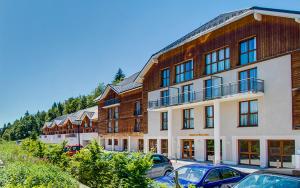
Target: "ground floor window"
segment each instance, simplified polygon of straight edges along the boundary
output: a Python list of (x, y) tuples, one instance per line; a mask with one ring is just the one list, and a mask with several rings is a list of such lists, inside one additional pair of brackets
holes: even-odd
[(127, 151), (128, 149), (128, 144), (127, 139), (123, 139), (123, 151)]
[(156, 153), (157, 153), (157, 139), (149, 139), (149, 151)]
[[(211, 140), (206, 140), (206, 160), (209, 161), (213, 161), (214, 159), (214, 140), (210, 139)], [(221, 158), (222, 160), (222, 140), (220, 140), (220, 144)]]
[(112, 145), (112, 139), (108, 139), (108, 145)]
[(168, 140), (166, 139), (162, 139), (161, 142), (161, 152), (162, 154), (167, 156), (168, 154)]
[(144, 150), (144, 140), (142, 139), (138, 139), (138, 151), (143, 152)]
[(185, 159), (194, 159), (194, 155), (195, 151), (194, 146), (194, 140), (183, 140), (182, 143), (182, 158)]
[(268, 162), (270, 167), (277, 167), (288, 168), (292, 168), (292, 155), (296, 154), (295, 153), (295, 141), (293, 140), (269, 140), (268, 143), (268, 154), (269, 158)]
[(114, 139), (114, 145), (116, 145), (117, 147), (118, 143), (118, 139)]
[(240, 164), (253, 165), (260, 165), (260, 144), (259, 140), (240, 140), (238, 141), (239, 149), (239, 162)]

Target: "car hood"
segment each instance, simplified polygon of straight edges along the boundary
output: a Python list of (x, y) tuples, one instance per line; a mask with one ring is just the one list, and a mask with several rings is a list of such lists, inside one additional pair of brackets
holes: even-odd
[[(175, 182), (173, 178), (169, 176), (162, 176), (164, 177), (160, 177), (154, 180), (158, 183), (166, 184), (169, 187), (173, 187), (175, 186)], [(186, 188), (191, 184), (195, 185), (192, 182), (181, 179), (179, 179), (179, 184), (184, 188)]]

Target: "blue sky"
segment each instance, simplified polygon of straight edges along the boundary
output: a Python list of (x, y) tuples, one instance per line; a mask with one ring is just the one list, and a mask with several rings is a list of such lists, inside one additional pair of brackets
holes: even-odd
[(0, 127), (6, 122), (12, 121), (24, 114), (27, 109), (31, 114), (41, 110), (47, 110), (54, 101), (63, 101), (72, 96), (90, 93), (99, 82), (109, 83), (120, 66), (128, 76), (140, 70), (152, 54), (170, 43), (221, 13), (253, 6), (260, 6), (296, 10), (300, 8), (300, 0), (286, 1), (243, 1), (239, 0), (221, 1), (205, 1), (195, 0), (178, 1), (172, 0), (154, 0), (150, 1), (134, 0), (105, 1), (95, 0), (84, 1), (74, 0), (0, 0)]

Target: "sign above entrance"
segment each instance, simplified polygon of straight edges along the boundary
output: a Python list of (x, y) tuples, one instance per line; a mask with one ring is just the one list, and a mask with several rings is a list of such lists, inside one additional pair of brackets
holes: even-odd
[(203, 134), (200, 133), (196, 134), (189, 134), (189, 136), (209, 136), (209, 134)]

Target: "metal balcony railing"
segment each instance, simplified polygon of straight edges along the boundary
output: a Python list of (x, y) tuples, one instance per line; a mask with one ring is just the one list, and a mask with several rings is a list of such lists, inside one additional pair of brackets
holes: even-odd
[(150, 101), (148, 103), (148, 108), (150, 109), (154, 109), (171, 106), (179, 105), (189, 103), (199, 102), (209, 100), (217, 99), (228, 96), (241, 93), (245, 93), (249, 92), (253, 93), (264, 92), (264, 81), (260, 79), (252, 78), (250, 79), (240, 80), (236, 82), (233, 83), (223, 84), (211, 87), (204, 88), (200, 91), (197, 91), (184, 93), (177, 95), (160, 98), (158, 100)]
[(104, 101), (104, 106), (107, 106), (115, 104), (120, 103), (120, 99), (116, 98), (115, 98), (113, 99), (112, 99)]

